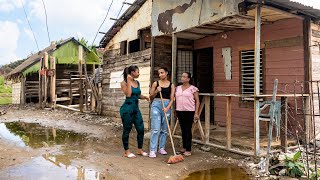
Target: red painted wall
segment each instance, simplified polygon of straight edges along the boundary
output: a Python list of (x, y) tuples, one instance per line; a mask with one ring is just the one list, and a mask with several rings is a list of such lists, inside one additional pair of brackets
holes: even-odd
[[(304, 80), (304, 53), (303, 44), (287, 47), (265, 48), (265, 42), (270, 41), (303, 36), (303, 24), (302, 20), (296, 19), (288, 19), (275, 22), (273, 24), (263, 25), (261, 32), (261, 47), (265, 49), (264, 68), (264, 93), (272, 93), (274, 79), (278, 78), (279, 82), (278, 89), (278, 93), (293, 93), (293, 84), (294, 80)], [(209, 47), (213, 47), (214, 81), (214, 93), (229, 93), (240, 94), (240, 74), (239, 70), (240, 66), (240, 51), (254, 49), (254, 29), (250, 29), (246, 30), (241, 30), (224, 33), (228, 35), (226, 39), (222, 38), (222, 34), (219, 34), (194, 41), (194, 49), (200, 49)], [(232, 124), (248, 130), (253, 130), (253, 109), (251, 105), (244, 107), (239, 98), (232, 98)], [(221, 49), (224, 47), (231, 47), (232, 51), (232, 80), (226, 80), (225, 77)], [(225, 112), (226, 101), (226, 97), (215, 97), (215, 122), (221, 125), (225, 125), (225, 120), (226, 110)], [(289, 104), (294, 105), (292, 100), (290, 100)]]

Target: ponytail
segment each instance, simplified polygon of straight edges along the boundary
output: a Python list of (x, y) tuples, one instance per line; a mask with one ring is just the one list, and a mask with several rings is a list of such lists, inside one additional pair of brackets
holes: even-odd
[(128, 70), (130, 68), (126, 67), (125, 68), (123, 72), (123, 79), (126, 83), (127, 81), (127, 77), (129, 73)]
[(127, 81), (127, 79), (128, 75), (132, 74), (130, 73), (137, 70), (138, 69), (139, 69), (137, 66), (133, 65), (130, 66), (125, 68), (123, 72), (123, 78), (126, 83)]

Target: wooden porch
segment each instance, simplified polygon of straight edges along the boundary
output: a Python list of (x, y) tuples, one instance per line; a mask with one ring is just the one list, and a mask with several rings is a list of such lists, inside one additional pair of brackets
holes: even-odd
[[(259, 99), (272, 97), (272, 94), (266, 94), (254, 96), (255, 95), (227, 94), (201, 93), (198, 95), (203, 96), (199, 111), (200, 117), (204, 112), (205, 116), (204, 121), (202, 119), (201, 123), (194, 123), (192, 131), (193, 133), (193, 142), (218, 148), (239, 154), (250, 156), (255, 156), (255, 149), (261, 149), (260, 156), (266, 156), (268, 143), (268, 131), (260, 131), (262, 127), (261, 125), (262, 121), (251, 131), (242, 130), (240, 126), (232, 126), (231, 103), (232, 98), (254, 98)], [(285, 152), (289, 149), (296, 148), (296, 138), (288, 135), (288, 98), (302, 98), (306, 99), (305, 103), (307, 103), (308, 94), (278, 94), (275, 96), (281, 99), (281, 117), (280, 140), (275, 137), (272, 137), (271, 152), (278, 152), (282, 151)], [(225, 119), (226, 121), (225, 126), (221, 126), (211, 123), (210, 118), (210, 97), (226, 97), (226, 112)], [(180, 130), (177, 121), (173, 129), (173, 134), (178, 138), (182, 137), (176, 134), (180, 134)], [(259, 141), (259, 146), (255, 147), (256, 141)], [(258, 136), (255, 136), (255, 130), (258, 130)]]

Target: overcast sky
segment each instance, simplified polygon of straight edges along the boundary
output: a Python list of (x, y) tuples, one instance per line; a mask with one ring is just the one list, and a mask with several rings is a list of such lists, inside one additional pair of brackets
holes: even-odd
[[(38, 43), (40, 51), (49, 45), (49, 41), (46, 28), (45, 14), (43, 6), (42, 0), (0, 0), (0, 66), (16, 60), (25, 58), (32, 53), (36, 53), (38, 50), (31, 31), (28, 24), (23, 10), (22, 3), (25, 5), (26, 12)], [(49, 32), (51, 41), (55, 41), (72, 37), (79, 38), (84, 37), (91, 44), (96, 33), (106, 14), (110, 4), (111, 4), (111, 0), (44, 0), (47, 11)], [(109, 13), (108, 17), (100, 31), (106, 32), (115, 21), (110, 20), (110, 17), (116, 17), (121, 8), (123, 0), (114, 0)], [(95, 42), (97, 46), (103, 35), (99, 34)], [(128, 7), (128, 5), (124, 5), (122, 12), (124, 12)], [(126, 0), (126, 2), (132, 2), (135, 0)]]
[[(41, 50), (49, 45), (48, 37), (45, 24), (45, 14), (42, 2), (42, 0), (0, 0), (0, 66), (16, 60), (25, 58), (32, 53), (38, 52), (38, 50), (31, 31), (26, 20), (22, 6), (23, 3), (32, 28), (39, 45), (39, 49)], [(48, 18), (48, 24), (51, 41), (55, 41), (72, 37), (79, 38), (84, 37), (91, 44), (96, 33), (105, 16), (111, 0), (43, 0), (46, 6)], [(101, 30), (101, 31), (106, 32), (114, 22), (108, 18), (112, 17), (116, 17), (120, 10), (123, 0), (114, 0), (114, 1), (107, 19)], [(320, 9), (320, 0), (292, 0), (302, 2)], [(100, 33), (95, 42), (96, 46), (98, 44), (103, 35)], [(124, 5), (123, 12), (128, 8), (128, 5)], [(126, 2), (132, 2), (135, 0), (126, 0)]]

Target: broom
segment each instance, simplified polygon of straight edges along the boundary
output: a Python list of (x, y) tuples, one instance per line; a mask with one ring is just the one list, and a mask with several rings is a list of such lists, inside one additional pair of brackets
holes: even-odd
[[(173, 150), (174, 155), (169, 157), (168, 161), (167, 162), (168, 164), (172, 164), (180, 162), (184, 160), (184, 157), (181, 155), (177, 155), (175, 149), (173, 140), (170, 127), (169, 124), (168, 118), (167, 117), (165, 112), (164, 115), (165, 113), (165, 117), (166, 121), (169, 134)], [(163, 110), (165, 108), (163, 99), (161, 91), (159, 92), (160, 94), (160, 96), (162, 103)]]

